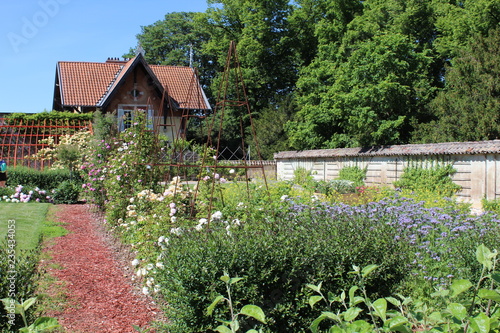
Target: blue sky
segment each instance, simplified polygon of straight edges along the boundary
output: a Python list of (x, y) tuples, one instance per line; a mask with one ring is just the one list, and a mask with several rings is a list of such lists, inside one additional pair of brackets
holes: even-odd
[(141, 26), (149, 25), (164, 18), (165, 14), (175, 12), (204, 12), (208, 7), (206, 0), (39, 0), (23, 0), (17, 1), (3, 0), (0, 5), (0, 112), (21, 112), (30, 113), (51, 110), (54, 87), (56, 61), (84, 61), (103, 62), (109, 57), (120, 57), (137, 44), (136, 35), (141, 32)]

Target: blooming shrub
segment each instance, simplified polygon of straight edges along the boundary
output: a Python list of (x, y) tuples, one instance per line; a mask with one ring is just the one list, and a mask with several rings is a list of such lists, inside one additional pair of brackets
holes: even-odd
[(39, 189), (38, 187), (34, 188), (26, 187), (19, 185), (13, 189), (12, 194), (8, 195), (3, 195), (0, 197), (0, 201), (10, 202), (15, 203), (24, 203), (36, 201), (37, 202), (52, 202), (52, 196), (48, 195), (47, 191)]
[(78, 161), (76, 167), (80, 167), (83, 160), (82, 155), (90, 146), (92, 134), (87, 130), (81, 130), (70, 135), (70, 134), (63, 135), (59, 137), (59, 141), (56, 145), (55, 138), (51, 136), (38, 142), (41, 144), (46, 144), (45, 148), (41, 149), (35, 154), (29, 157), (35, 160), (53, 162), (51, 168), (52, 169), (63, 169), (68, 165), (65, 165), (65, 161), (61, 159), (60, 150), (66, 147), (75, 147), (77, 154), (76, 161)]
[[(225, 270), (234, 276), (245, 276), (245, 287), (238, 289), (233, 296), (246, 304), (256, 304), (264, 310), (269, 324), (262, 328), (267, 332), (298, 331), (312, 321), (314, 316), (304, 299), (307, 292), (303, 287), (308, 280), (321, 281), (335, 290), (346, 287), (351, 279), (347, 274), (353, 262), (366, 264), (377, 262), (383, 267), (370, 283), (370, 290), (379, 294), (385, 294), (397, 287), (410, 268), (400, 263), (409, 262), (405, 249), (407, 244), (396, 239), (394, 228), (386, 224), (373, 223), (362, 216), (349, 219), (322, 218), (319, 201), (314, 205), (296, 204), (289, 197), (280, 202), (281, 209), (263, 219), (234, 220), (223, 213), (213, 214), (209, 232), (185, 229), (182, 233), (172, 233), (164, 245), (156, 263), (151, 263), (154, 282), (169, 306), (166, 314), (171, 321), (168, 330), (172, 332), (198, 332), (208, 329), (212, 323), (203, 314), (213, 295), (221, 292), (213, 283)], [(248, 323), (239, 323), (245, 327)]]

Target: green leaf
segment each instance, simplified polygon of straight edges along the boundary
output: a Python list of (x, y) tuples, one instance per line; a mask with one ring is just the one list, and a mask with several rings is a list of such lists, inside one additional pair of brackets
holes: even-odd
[[(4, 309), (5, 307), (6, 311), (8, 311), (7, 307), (9, 306), (9, 308), (12, 301), (14, 302), (12, 303), (19, 305), (19, 304), (16, 300), (9, 298), (3, 298), (5, 299), (1, 299), (1, 300), (4, 305)], [(16, 312), (14, 313), (18, 314), (20, 313)], [(16, 308), (17, 310), (17, 307)]]
[(36, 302), (37, 298), (38, 297), (33, 297), (31, 298), (30, 298), (23, 302), (22, 305), (23, 309), (26, 311)]
[(251, 329), (246, 332), (247, 333), (260, 333), (258, 331), (254, 329)]
[(345, 291), (342, 291), (341, 296), (340, 294), (340, 298), (341, 302), (344, 302), (346, 297)]
[(224, 300), (224, 297), (221, 295), (218, 295), (207, 309), (207, 315), (210, 316), (212, 315), (214, 309), (218, 304), (219, 303)]
[(482, 244), (476, 249), (476, 257), (479, 263), (486, 267), (487, 269), (491, 269), (493, 265), (493, 263), (492, 258), (496, 255), (490, 251), (487, 247)]
[(467, 290), (472, 287), (472, 283), (469, 280), (463, 279), (459, 280), (455, 280), (453, 281), (451, 286), (450, 287), (452, 291), (452, 295), (450, 296), (454, 297)]
[(384, 298), (380, 298), (373, 302), (372, 305), (375, 311), (375, 314), (379, 317), (385, 322), (386, 320), (387, 302)]
[(344, 320), (350, 322), (356, 318), (362, 310), (360, 308), (356, 307), (352, 308), (350, 308), (343, 313), (344, 315)]
[(325, 319), (327, 318), (321, 314), (319, 317), (314, 320), (311, 324), (309, 328), (313, 333), (317, 333), (318, 331), (318, 327), (321, 322)]
[(320, 293), (320, 289), (321, 289), (322, 282), (321, 282), (317, 285), (319, 286), (316, 286), (312, 284), (306, 284), (307, 287), (318, 293)]
[(355, 286), (352, 286), (349, 291), (350, 306), (354, 306), (356, 304), (352, 304), (354, 303), (355, 293), (358, 289), (359, 291), (359, 287)]
[(246, 305), (241, 309), (240, 314), (244, 315), (249, 316), (265, 324), (266, 324), (265, 315), (261, 308), (255, 305)]
[(56, 318), (46, 317), (39, 317), (32, 325), (35, 330), (47, 330), (56, 328), (60, 326), (57, 319)]
[(462, 304), (456, 303), (450, 303), (447, 308), (451, 314), (459, 320), (461, 321), (465, 319), (467, 315), (467, 310)]
[(220, 277), (220, 281), (221, 280), (226, 283), (228, 283), (230, 279), (231, 278), (227, 275), (224, 275)]
[(221, 325), (219, 326), (215, 329), (215, 330), (221, 333), (232, 333), (231, 329), (228, 328), (228, 327)]
[(398, 315), (398, 316), (391, 318), (388, 323), (391, 331), (405, 332), (410, 331), (411, 333), (411, 330), (407, 330), (409, 329), (403, 325), (405, 325), (408, 323), (408, 319), (402, 316)]
[(233, 332), (237, 332), (239, 329), (239, 321), (236, 319), (232, 321), (231, 320), (230, 327)]
[(314, 333), (318, 332), (318, 327), (321, 322), (326, 319), (331, 319), (337, 322), (342, 322), (342, 320), (335, 314), (331, 312), (322, 312), (322, 314), (317, 318), (313, 321), (309, 328)]
[(484, 289), (480, 289), (478, 292), (478, 296), (484, 299), (494, 300), (496, 302), (500, 302), (500, 293), (494, 290)]
[(353, 300), (351, 301), (349, 305), (352, 307), (357, 305), (357, 304), (365, 302), (365, 299), (363, 297), (359, 296), (355, 296)]
[(311, 308), (313, 308), (315, 304), (323, 299), (323, 297), (321, 296), (314, 295), (309, 298), (309, 306), (310, 304)]
[(348, 274), (359, 274), (360, 272), (360, 267), (355, 265), (352, 265), (353, 271), (348, 272)]
[(490, 319), (483, 313), (481, 313), (476, 316), (470, 319), (471, 326), (476, 332), (481, 333), (489, 333), (490, 331)]
[(498, 283), (500, 283), (500, 273), (496, 272), (495, 272), (491, 274), (491, 278)]
[(371, 265), (365, 266), (362, 270), (362, 277), (366, 277), (367, 276), (373, 271), (379, 267), (378, 265), (373, 264)]
[(245, 279), (241, 277), (236, 277), (238, 278), (230, 278), (228, 282), (228, 284), (230, 284), (231, 285), (236, 283), (239, 282), (239, 281)]
[(392, 304), (397, 307), (400, 307), (402, 302), (397, 299), (393, 297), (386, 297), (386, 300), (390, 302)]
[(374, 331), (374, 327), (371, 324), (364, 320), (356, 320), (358, 321), (354, 321), (349, 327), (349, 329), (353, 332), (367, 332), (371, 333)]

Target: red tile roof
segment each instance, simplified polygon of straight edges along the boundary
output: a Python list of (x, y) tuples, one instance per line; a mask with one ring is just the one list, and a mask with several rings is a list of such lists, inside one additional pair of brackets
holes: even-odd
[(74, 62), (59, 62), (58, 65), (59, 80), (62, 102), (63, 105), (78, 106), (96, 106), (101, 97), (107, 90), (107, 88), (119, 72), (123, 64), (113, 63)]
[(152, 65), (150, 67), (161, 83), (166, 88), (169, 95), (178, 103), (180, 108), (191, 109), (206, 109), (203, 106), (207, 103), (204, 93), (199, 84), (196, 84), (194, 69), (189, 67), (168, 66)]
[[(66, 106), (101, 106), (102, 103), (117, 84), (125, 75), (130, 67), (138, 63), (137, 56), (127, 62), (108, 62), (104, 63), (88, 62), (58, 62), (57, 69), (59, 80), (61, 94), (62, 104)], [(162, 85), (161, 89), (166, 89), (168, 94), (177, 103), (179, 108), (194, 109), (210, 109), (210, 106), (201, 87), (195, 78), (194, 69), (189, 67), (149, 65), (152, 75), (156, 76), (157, 81)], [(144, 61), (145, 66), (149, 66)]]

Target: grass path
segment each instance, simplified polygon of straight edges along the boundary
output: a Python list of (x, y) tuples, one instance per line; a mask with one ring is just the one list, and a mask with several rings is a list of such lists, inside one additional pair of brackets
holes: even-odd
[(36, 247), (39, 243), (39, 238), (42, 234), (46, 217), (50, 204), (46, 203), (2, 203), (0, 205), (0, 237), (3, 239), (7, 233), (10, 225), (12, 225), (11, 221), (15, 221), (15, 236), (18, 248), (19, 249), (31, 249)]

